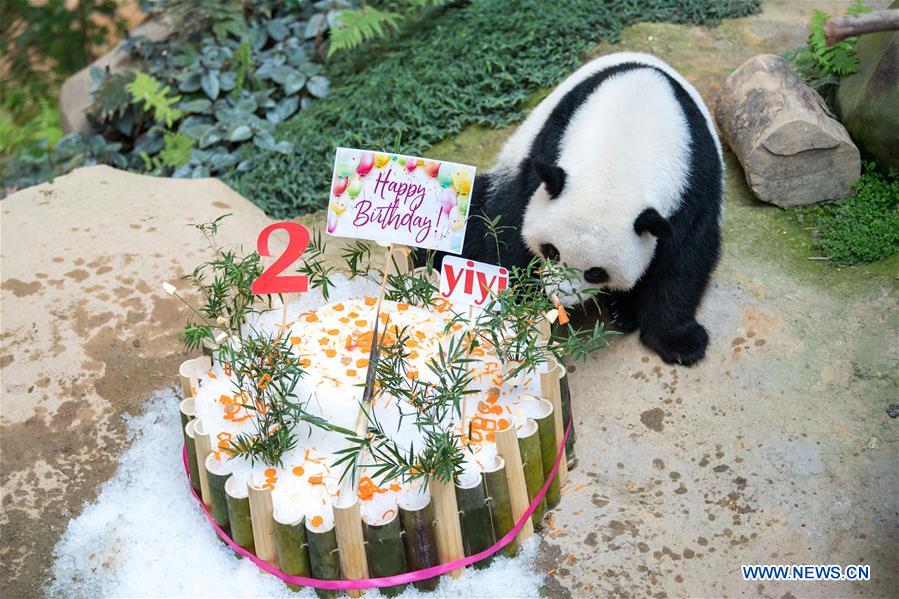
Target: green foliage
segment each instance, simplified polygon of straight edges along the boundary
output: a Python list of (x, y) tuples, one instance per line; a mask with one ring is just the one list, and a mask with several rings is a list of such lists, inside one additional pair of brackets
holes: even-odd
[(134, 102), (143, 102), (143, 108), (147, 111), (152, 111), (154, 119), (169, 128), (182, 117), (183, 112), (173, 106), (180, 101), (181, 96), (169, 96), (170, 87), (161, 83), (152, 76), (139, 72), (126, 87)]
[(0, 108), (0, 157), (16, 151), (23, 153), (42, 153), (53, 148), (62, 136), (58, 109), (45, 100), (37, 99), (37, 113), (22, 123), (17, 122), (11, 110)]
[(624, 25), (639, 21), (705, 22), (725, 17), (743, 16), (759, 9), (757, 0), (656, 0), (651, 3), (628, 0), (602, 2), (521, 0), (511, 9), (507, 0), (481, 0), (460, 6), (450, 6), (416, 23), (416, 27), (386, 43), (369, 42), (362, 52), (337, 54), (328, 76), (337, 83), (327, 97), (278, 126), (277, 138), (294, 144), (292, 153), (259, 155), (255, 148), (245, 147), (240, 150), (241, 157), (255, 160), (246, 170), (227, 173), (225, 179), (274, 216), (291, 216), (321, 208), (327, 202), (334, 146), (372, 147), (384, 139), (401, 135), (402, 145), (393, 150), (420, 155), (435, 143), (460, 131), (466, 125), (506, 126), (522, 117), (522, 107), (535, 91), (556, 84), (579, 65), (583, 54), (601, 40), (614, 41)]
[(336, 52), (352, 49), (369, 40), (388, 37), (390, 33), (396, 31), (399, 22), (403, 19), (403, 15), (397, 13), (380, 11), (370, 6), (363, 6), (359, 8), (342, 11), (338, 18), (339, 25), (331, 30), (330, 37), (329, 56)]
[(829, 258), (832, 264), (839, 266), (874, 262), (899, 252), (899, 173), (893, 170), (886, 173), (879, 171), (874, 163), (865, 163), (864, 172), (856, 184), (854, 195), (839, 201), (801, 210), (798, 214), (804, 224), (811, 222), (817, 229), (817, 239), (815, 248)]
[(167, 132), (164, 135), (164, 147), (156, 157), (151, 158), (145, 154), (144, 157), (152, 170), (161, 170), (166, 167), (171, 168), (177, 168), (186, 164), (191, 160), (191, 152), (196, 142), (185, 134), (181, 132), (175, 134)]

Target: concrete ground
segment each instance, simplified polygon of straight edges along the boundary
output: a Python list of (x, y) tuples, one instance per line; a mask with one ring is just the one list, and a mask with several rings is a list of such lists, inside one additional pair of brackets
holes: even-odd
[[(579, 463), (543, 538), (539, 566), (549, 574), (543, 592), (550, 597), (625, 596), (897, 596), (899, 592), (899, 422), (886, 416), (887, 405), (899, 401), (899, 257), (866, 267), (839, 269), (811, 259), (809, 233), (788, 213), (755, 201), (748, 193), (738, 164), (729, 156), (724, 255), (699, 317), (713, 337), (707, 359), (695, 368), (668, 367), (644, 349), (633, 335), (615, 339), (611, 347), (572, 369)], [(2, 409), (0, 413), (3, 482), (0, 557), (0, 590), (4, 597), (37, 596), (51, 559), (50, 551), (67, 523), (110, 475), (121, 447), (122, 414), (139, 411), (146, 393), (171, 384), (183, 355), (177, 336), (186, 312), (159, 291), (161, 280), (174, 281), (206, 256), (201, 236), (185, 225), (232, 212), (222, 239), (250, 247), (268, 219), (246, 200), (218, 182), (151, 179), (96, 166), (14, 195), (0, 203), (2, 342)], [(847, 2), (769, 2), (760, 16), (726, 21), (713, 28), (644, 23), (626, 30), (620, 45), (598, 47), (595, 55), (626, 48), (656, 53), (682, 71), (711, 103), (726, 75), (752, 54), (783, 51), (805, 39), (809, 15), (817, 7), (839, 15)], [(871, 582), (803, 583), (743, 582), (740, 564), (871, 564)], [(428, 154), (488, 166), (509, 130), (487, 131), (473, 127)]]

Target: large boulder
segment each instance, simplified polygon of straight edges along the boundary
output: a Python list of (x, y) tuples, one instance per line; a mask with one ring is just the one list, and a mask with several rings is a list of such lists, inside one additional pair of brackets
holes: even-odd
[[(881, 32), (864, 35), (856, 45), (860, 66), (858, 72), (842, 79), (837, 92), (837, 108), (843, 123), (860, 148), (882, 165), (899, 169), (899, 32)], [(899, 2), (894, 2), (892, 8), (899, 8)]]

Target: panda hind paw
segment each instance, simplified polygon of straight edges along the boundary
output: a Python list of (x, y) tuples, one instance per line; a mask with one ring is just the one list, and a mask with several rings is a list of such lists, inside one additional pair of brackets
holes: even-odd
[(641, 341), (660, 356), (666, 363), (690, 366), (696, 363), (704, 357), (709, 339), (706, 329), (694, 320), (690, 320), (663, 331), (642, 330), (641, 335)]

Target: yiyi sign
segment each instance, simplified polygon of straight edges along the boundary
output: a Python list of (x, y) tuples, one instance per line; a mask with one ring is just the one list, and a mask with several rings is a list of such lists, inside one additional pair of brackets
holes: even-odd
[(476, 306), (482, 306), (488, 301), (492, 294), (497, 294), (508, 288), (509, 279), (507, 268), (471, 260), (456, 256), (444, 256), (442, 266), (439, 290), (443, 297), (453, 302), (459, 302)]
[(457, 253), (461, 253), (474, 184), (476, 167), (462, 164), (429, 160), (418, 157), (345, 148), (337, 148), (327, 218), (327, 232), (333, 236), (359, 238)]

